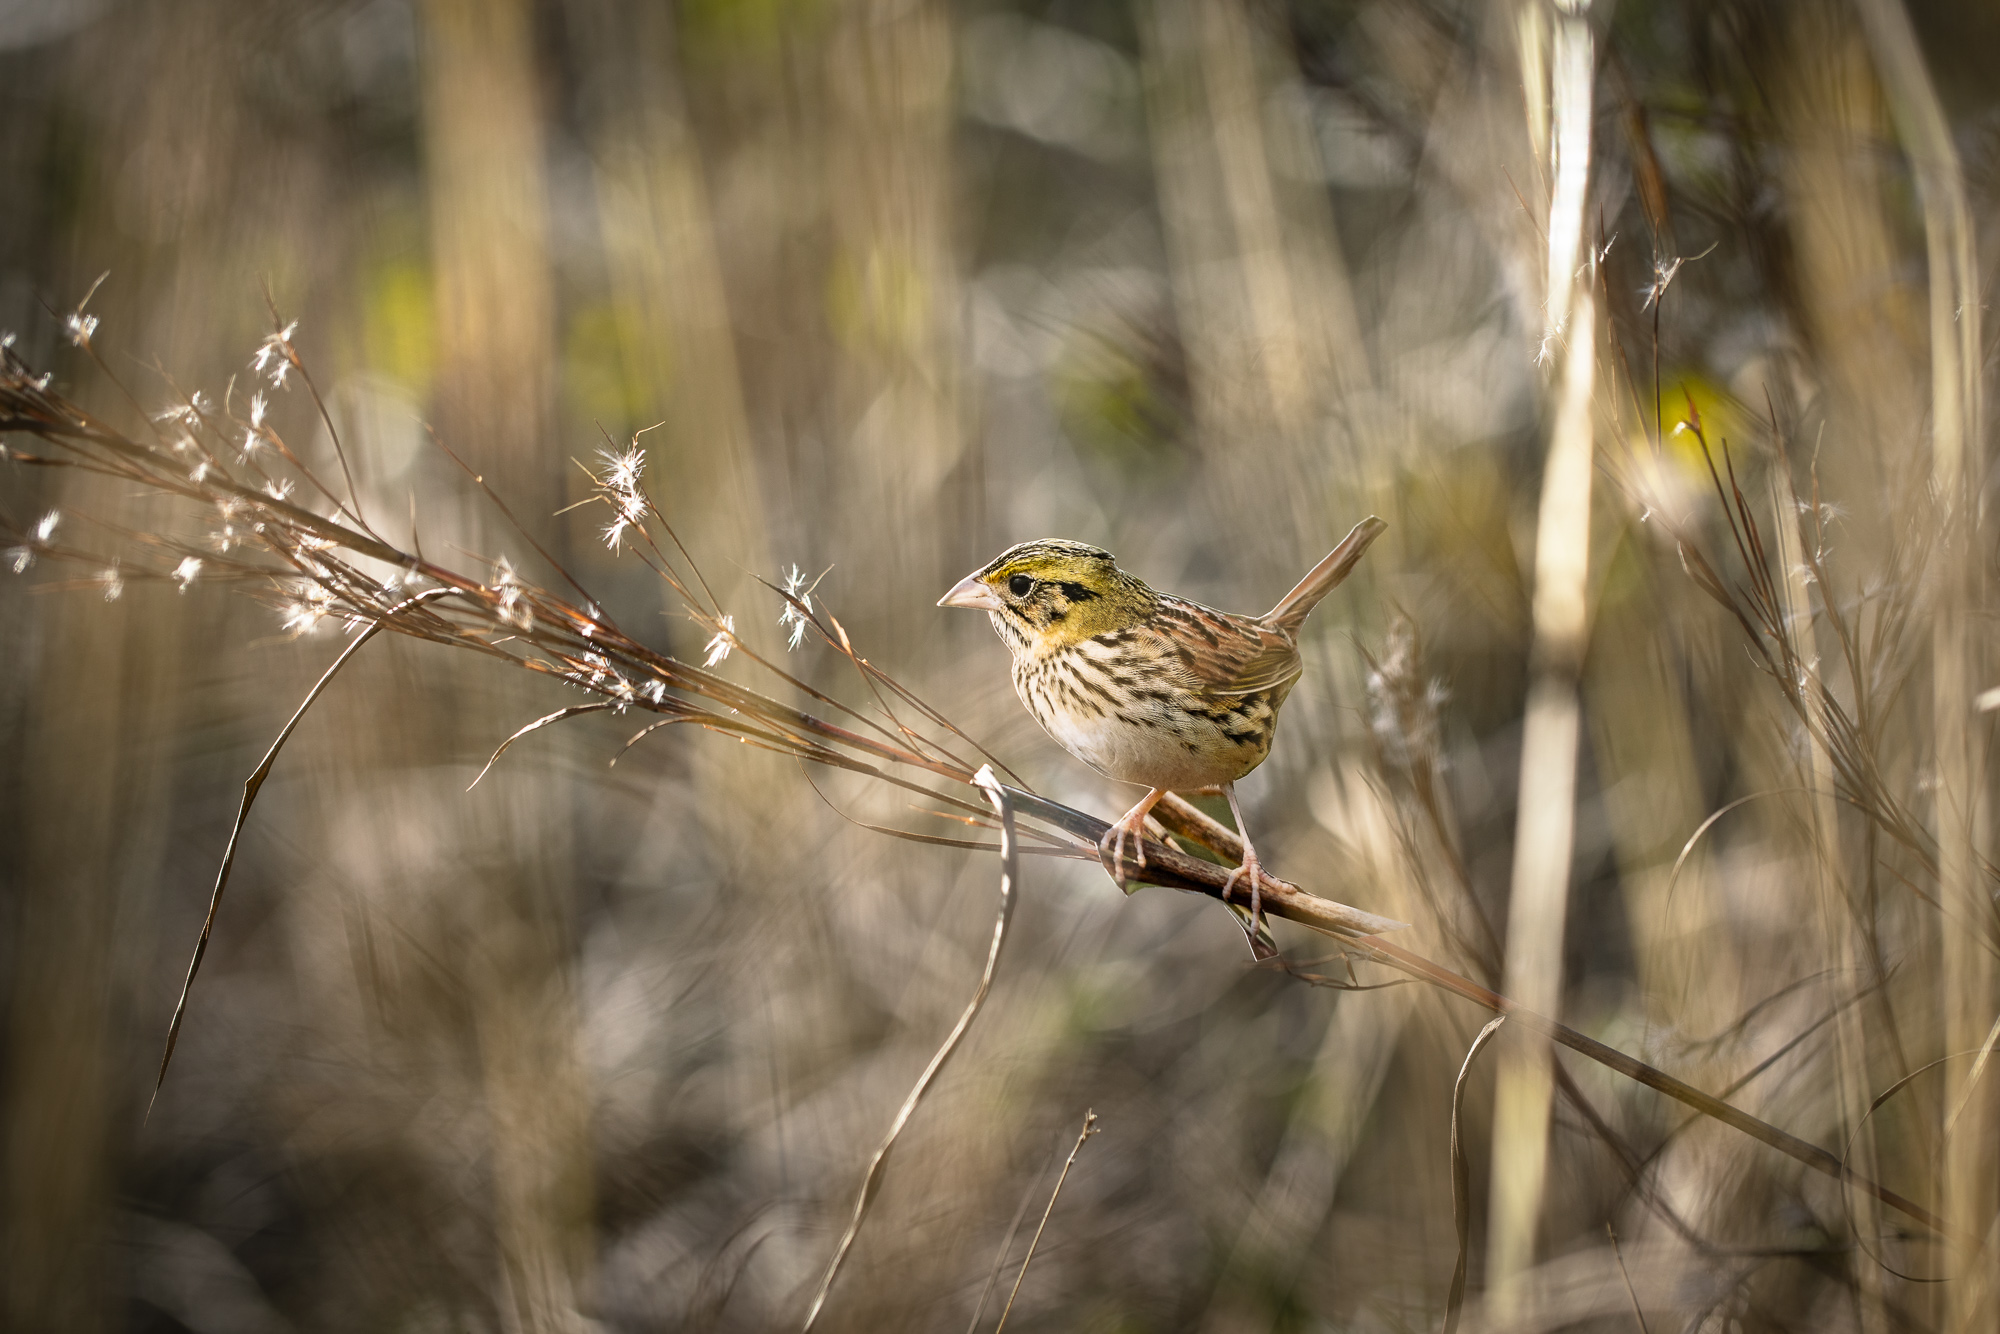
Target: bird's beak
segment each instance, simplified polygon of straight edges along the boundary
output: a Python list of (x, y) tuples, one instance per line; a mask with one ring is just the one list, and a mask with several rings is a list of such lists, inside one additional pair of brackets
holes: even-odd
[(957, 607), (997, 611), (1001, 609), (1003, 604), (993, 589), (975, 574), (968, 576), (953, 587), (938, 601), (937, 606)]

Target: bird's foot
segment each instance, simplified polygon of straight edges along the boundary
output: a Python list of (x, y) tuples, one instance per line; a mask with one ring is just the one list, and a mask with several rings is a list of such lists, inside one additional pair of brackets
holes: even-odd
[(1143, 846), (1145, 813), (1141, 810), (1136, 821), (1129, 816), (1115, 824), (1107, 831), (1098, 844), (1100, 858), (1116, 882), (1123, 886), (1125, 882), (1126, 846), (1130, 843), (1132, 864), (1143, 870), (1147, 864)]
[(1241, 865), (1228, 876), (1222, 890), (1223, 903), (1228, 904), (1230, 894), (1239, 878), (1248, 877), (1250, 891), (1248, 911), (1242, 920), (1253, 956), (1259, 962), (1275, 956), (1278, 951), (1263, 926), (1261, 911), (1261, 883), (1263, 876), (1259, 859), (1250, 840), (1233, 782), (1221, 788), (1229, 801), (1243, 853)]
[(1260, 961), (1275, 953), (1263, 926), (1261, 911), (1261, 883), (1263, 876), (1260, 863), (1255, 853), (1247, 844), (1242, 865), (1230, 872), (1220, 894), (1224, 902), (1228, 903), (1240, 879), (1247, 879), (1249, 887), (1248, 915), (1241, 921), (1253, 956)]
[(1125, 849), (1127, 842), (1131, 843), (1134, 865), (1143, 870), (1147, 864), (1144, 849), (1144, 825), (1150, 811), (1166, 794), (1165, 789), (1154, 789), (1105, 832), (1098, 844), (1100, 860), (1121, 890), (1126, 884), (1125, 868), (1126, 858)]

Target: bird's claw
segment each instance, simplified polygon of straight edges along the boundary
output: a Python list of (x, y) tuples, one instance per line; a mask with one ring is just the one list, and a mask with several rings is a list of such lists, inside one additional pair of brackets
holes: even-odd
[(1260, 960), (1270, 956), (1270, 947), (1262, 940), (1261, 889), (1262, 872), (1260, 863), (1255, 854), (1247, 850), (1243, 863), (1229, 873), (1221, 892), (1221, 898), (1228, 903), (1239, 879), (1247, 877), (1250, 885), (1248, 916), (1243, 923), (1253, 956)]
[(1122, 886), (1125, 882), (1126, 845), (1128, 838), (1131, 843), (1133, 865), (1142, 870), (1147, 864), (1143, 846), (1144, 840), (1143, 828), (1134, 828), (1121, 822), (1107, 831), (1098, 844), (1100, 860), (1105, 862), (1115, 881)]

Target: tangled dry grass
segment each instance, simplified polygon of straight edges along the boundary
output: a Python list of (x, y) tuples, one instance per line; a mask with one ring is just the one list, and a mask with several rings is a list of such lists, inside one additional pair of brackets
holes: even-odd
[[(168, 1028), (154, 1093), (166, 1078), (253, 802), (291, 732), (354, 654), (380, 631), (480, 653), (558, 680), (593, 698), (540, 716), (511, 733), (472, 780), (475, 787), (516, 741), (542, 728), (594, 712), (659, 714), (624, 743), (627, 750), (661, 728), (684, 723), (796, 760), (857, 773), (924, 798), (935, 815), (1002, 835), (997, 843), (868, 825), (876, 834), (1003, 855), (1001, 911), (983, 973), (967, 1008), (906, 1099), (868, 1171), (856, 1208), (805, 1316), (812, 1328), (879, 1189), (890, 1149), (985, 1002), (1006, 936), (1018, 872), (1017, 829), (1039, 854), (1098, 861), (1107, 822), (998, 780), (986, 749), (858, 651), (798, 569), (765, 588), (783, 604), (778, 620), (793, 650), (811, 633), (853, 665), (873, 707), (850, 707), (746, 646), (646, 487), (641, 448), (600, 450), (589, 501), (610, 514), (599, 535), (614, 552), (625, 547), (664, 583), (706, 642), (700, 667), (633, 640), (566, 570), (535, 548), (575, 600), (537, 584), (500, 556), (476, 577), (426, 559), (415, 533), (408, 552), (387, 543), (365, 517), (337, 430), (293, 341), (295, 322), (270, 333), (250, 363), (278, 391), (294, 373), (311, 396), (342, 474), (345, 497), (313, 472), (269, 422), (261, 388), (238, 413), (233, 382), (219, 403), (198, 391), (150, 417), (153, 439), (134, 439), (58, 394), (8, 346), (0, 348), (0, 429), (41, 442), (45, 452), (9, 448), (7, 461), (28, 467), (74, 467), (191, 503), (211, 526), (200, 541), (147, 532), (120, 533), (122, 553), (107, 555), (58, 542), (59, 511), (10, 536), (9, 560), (18, 575), (42, 560), (98, 571), (92, 583), (115, 602), (128, 580), (170, 583), (183, 593), (198, 580), (239, 585), (274, 604), (294, 638), (332, 622), (352, 638), (300, 705), (250, 778)], [(1344, 982), (1276, 960), (1281, 972), (1321, 985), (1360, 990), (1355, 961), (1381, 963), (1497, 1012), (1471, 1045), (1453, 1094), (1452, 1168), (1459, 1257), (1446, 1307), (1446, 1328), (1455, 1330), (1464, 1299), (1470, 1210), (1458, 1112), (1471, 1062), (1507, 1017), (1877, 1198), (1941, 1241), (1950, 1233), (1938, 1214), (1874, 1182), (1841, 1154), (1812, 1145), (1383, 938), (1406, 925), (1275, 883), (1268, 910), (1346, 942)], [(1725, 450), (1720, 472), (1692, 401), (1682, 425), (1703, 451), (1745, 579), (1727, 584), (1690, 535), (1676, 538), (1692, 579), (1737, 620), (1765, 670), (1838, 774), (1837, 792), (1936, 878), (1936, 842), (1889, 795), (1871, 741), (1800, 649), (1761, 531)], [(1180, 842), (1151, 841), (1148, 866), (1130, 880), (1228, 897), (1227, 865), (1242, 854), (1233, 832), (1176, 797), (1159, 818)], [(714, 670), (737, 654), (838, 722), (737, 684)], [(69, 340), (110, 373), (97, 354), (87, 297), (64, 321)], [(1835, 609), (1827, 613), (1851, 673), (1873, 660)], [(1371, 518), (1343, 544), (1341, 569), (1351, 572), (1383, 526)], [(1429, 770), (1436, 758), (1408, 724), (1396, 728), (1406, 764)], [(1410, 785), (1436, 831), (1442, 813), (1429, 771)], [(1800, 575), (1825, 578), (1824, 513), (1814, 504), (1817, 542)], [(1953, 923), (2000, 949), (2000, 916)], [(994, 809), (923, 784), (922, 777), (952, 781), (986, 795)], [(2000, 1035), (1999, 1020), (1976, 1055), (1968, 1099)], [(1902, 637), (1876, 619), (1873, 656)], [(469, 479), (505, 514), (505, 504), (468, 468)], [(1564, 1091), (1587, 1116), (1589, 1103), (1565, 1080)]]

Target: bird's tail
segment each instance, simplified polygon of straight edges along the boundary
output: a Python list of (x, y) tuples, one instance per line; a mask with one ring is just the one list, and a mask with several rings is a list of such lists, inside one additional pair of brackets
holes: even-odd
[(1285, 630), (1295, 630), (1323, 598), (1341, 584), (1350, 574), (1372, 542), (1386, 530), (1387, 524), (1377, 517), (1371, 516), (1357, 524), (1332, 552), (1317, 565), (1261, 619), (1266, 625)]

